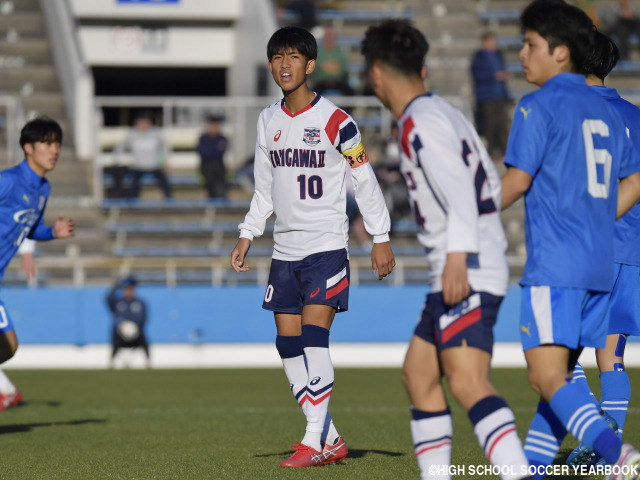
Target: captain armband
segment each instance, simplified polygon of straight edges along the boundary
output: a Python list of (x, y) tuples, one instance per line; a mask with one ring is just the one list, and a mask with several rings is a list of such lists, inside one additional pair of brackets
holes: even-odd
[(347, 160), (352, 168), (356, 168), (361, 166), (365, 164), (369, 161), (368, 156), (361, 142), (357, 146), (351, 149), (344, 152), (343, 153), (344, 158)]

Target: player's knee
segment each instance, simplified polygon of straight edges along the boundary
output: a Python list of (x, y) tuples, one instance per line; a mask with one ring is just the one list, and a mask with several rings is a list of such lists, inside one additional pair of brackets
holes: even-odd
[(465, 399), (475, 396), (475, 392), (483, 390), (483, 380), (476, 375), (469, 374), (469, 372), (453, 371), (447, 373), (447, 379), (452, 395), (460, 402)]
[(18, 344), (16, 343), (4, 343), (0, 349), (0, 364), (5, 362), (12, 358), (15, 354), (17, 350)]

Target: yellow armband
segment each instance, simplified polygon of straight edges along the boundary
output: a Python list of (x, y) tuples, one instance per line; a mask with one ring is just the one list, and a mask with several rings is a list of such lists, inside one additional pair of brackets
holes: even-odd
[(368, 156), (361, 142), (357, 146), (343, 153), (343, 155), (353, 169), (361, 166), (369, 161)]

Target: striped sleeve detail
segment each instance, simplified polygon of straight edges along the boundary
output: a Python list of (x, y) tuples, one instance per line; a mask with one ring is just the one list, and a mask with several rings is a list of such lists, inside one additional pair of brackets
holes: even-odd
[(340, 131), (340, 125), (349, 117), (346, 113), (339, 109), (336, 109), (329, 119), (325, 127), (325, 131), (329, 139), (332, 144), (334, 143)]

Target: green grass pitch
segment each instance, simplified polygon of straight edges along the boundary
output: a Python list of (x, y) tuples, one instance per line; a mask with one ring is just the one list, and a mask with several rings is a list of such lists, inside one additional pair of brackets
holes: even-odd
[[(304, 417), (289, 391), (284, 373), (279, 369), (223, 369), (219, 370), (68, 370), (54, 371), (9, 370), (8, 374), (21, 390), (25, 400), (23, 405), (0, 413), (0, 479), (24, 480), (45, 479), (128, 479), (407, 479), (419, 477), (408, 426), (410, 416), (398, 369), (337, 369), (330, 410), (338, 429), (348, 443), (350, 455), (343, 463), (316, 468), (288, 470), (279, 467), (279, 462), (290, 454), (290, 445), (302, 439), (305, 424)], [(537, 398), (527, 386), (524, 369), (494, 369), (493, 382), (514, 410), (522, 439), (534, 412)], [(465, 413), (451, 400), (454, 422), (453, 465), (480, 465), (486, 463)], [(625, 439), (640, 445), (638, 406), (633, 408), (640, 389), (640, 371), (631, 370), (632, 405), (625, 431)], [(577, 443), (568, 436), (556, 461), (561, 461)], [(587, 370), (590, 382), (599, 389), (596, 371)], [(468, 475), (454, 478), (497, 478)]]

